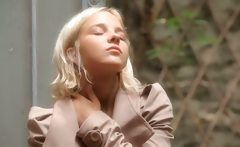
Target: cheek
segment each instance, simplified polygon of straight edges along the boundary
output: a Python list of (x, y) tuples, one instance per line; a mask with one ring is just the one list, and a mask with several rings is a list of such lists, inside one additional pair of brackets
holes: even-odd
[(90, 64), (97, 59), (98, 55), (98, 54), (94, 48), (91, 48), (91, 46), (86, 46), (88, 47), (80, 47), (80, 53), (81, 61), (83, 64), (84, 65)]
[(122, 68), (124, 68), (126, 66), (128, 58), (129, 58), (129, 52), (128, 45), (125, 49), (124, 54), (123, 52), (121, 59), (122, 57)]
[(87, 38), (80, 40), (80, 53), (82, 58), (92, 58), (90, 57), (94, 58), (94, 56), (95, 56), (99, 53), (97, 52), (98, 50), (99, 44), (98, 40), (95, 40), (90, 38)]
[(128, 59), (129, 55), (129, 48), (127, 44), (125, 44), (123, 48), (124, 48), (123, 51), (124, 51), (123, 55), (125, 59)]
[(81, 40), (80, 42), (80, 46), (79, 50), (82, 64), (85, 66), (87, 61), (90, 60), (88, 59), (93, 57), (90, 57), (94, 55), (94, 54), (92, 46), (92, 43), (90, 41), (86, 40)]
[(80, 40), (80, 49), (84, 51), (88, 51), (90, 49), (95, 47), (97, 43), (96, 41), (88, 37), (81, 39)]

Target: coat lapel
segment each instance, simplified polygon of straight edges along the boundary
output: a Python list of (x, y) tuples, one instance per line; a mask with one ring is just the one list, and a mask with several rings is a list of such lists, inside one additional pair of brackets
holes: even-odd
[(53, 114), (50, 125), (48, 134), (47, 135), (46, 140), (44, 143), (43, 147), (68, 147), (66, 146), (73, 147), (79, 147), (79, 146), (75, 137), (76, 136), (76, 132), (80, 129), (79, 128), (76, 116), (73, 105), (71, 100), (67, 99), (63, 99), (65, 100), (58, 100), (54, 105)]
[(126, 140), (137, 146), (139, 146), (148, 140), (153, 134), (153, 132), (151, 128), (144, 118), (141, 116), (140, 111), (140, 96), (136, 93), (131, 93), (127, 91), (120, 89), (116, 97), (114, 106), (113, 115), (113, 119), (120, 125), (121, 129), (125, 136)]

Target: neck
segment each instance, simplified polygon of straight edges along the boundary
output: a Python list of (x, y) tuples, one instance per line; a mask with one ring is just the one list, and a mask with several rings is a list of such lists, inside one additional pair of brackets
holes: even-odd
[(103, 76), (97, 77), (93, 77), (92, 79), (93, 85), (93, 89), (96, 95), (99, 99), (99, 100), (104, 102), (105, 101), (109, 101), (109, 99), (113, 97), (116, 93), (119, 87), (118, 84), (119, 86), (119, 80), (118, 75), (113, 75), (104, 77)]
[(109, 110), (110, 112), (113, 108), (114, 103), (116, 94), (117, 94), (119, 87), (119, 75), (117, 74), (112, 74), (114, 75), (100, 76), (96, 76), (92, 77), (93, 87), (93, 89), (101, 104), (102, 110), (107, 112), (110, 113)]

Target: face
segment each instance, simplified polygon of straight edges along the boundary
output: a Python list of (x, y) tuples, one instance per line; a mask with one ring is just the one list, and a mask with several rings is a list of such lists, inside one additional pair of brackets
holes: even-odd
[(117, 17), (110, 13), (105, 11), (103, 11), (95, 14), (86, 20), (81, 28), (79, 35), (81, 61), (84, 66), (88, 71), (92, 75), (99, 73), (99, 74), (103, 72), (110, 73), (116, 73), (121, 71), (126, 64), (129, 55), (128, 50), (128, 45), (126, 42), (126, 37), (124, 29), (121, 23)]

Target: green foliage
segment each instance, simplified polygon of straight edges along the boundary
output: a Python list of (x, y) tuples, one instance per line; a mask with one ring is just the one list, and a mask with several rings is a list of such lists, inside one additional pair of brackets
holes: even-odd
[(196, 37), (196, 41), (201, 45), (199, 46), (211, 45), (215, 44), (216, 40), (216, 38), (206, 33), (201, 33)]
[[(159, 44), (156, 45), (151, 49), (146, 52), (146, 55), (150, 58), (148, 59), (153, 59), (158, 58), (165, 61), (165, 63), (170, 63), (168, 62), (172, 59), (177, 60), (184, 63), (188, 64), (192, 64), (194, 62), (193, 58), (195, 57), (190, 56), (192, 51), (188, 46), (188, 40), (184, 39), (181, 40), (181, 42), (176, 42), (176, 38), (180, 36), (184, 36), (186, 31), (188, 32), (195, 31), (196, 35), (191, 38), (190, 39), (200, 46), (212, 45), (216, 42), (216, 38), (208, 32), (207, 31), (203, 31), (205, 26), (209, 23), (207, 21), (199, 17), (197, 13), (190, 10), (186, 10), (181, 13), (179, 17), (161, 18), (156, 20), (155, 24), (161, 24), (165, 25), (167, 29), (166, 31), (170, 32), (170, 36), (159, 45)], [(179, 35), (177, 36), (174, 35)]]
[(175, 48), (174, 44), (172, 44), (170, 42), (160, 46), (156, 46), (156, 47), (147, 51), (146, 52), (147, 57), (150, 59), (154, 59), (158, 58), (162, 60), (164, 62), (168, 64), (170, 62), (174, 62), (170, 60), (176, 60), (180, 61), (177, 63), (192, 64), (195, 62), (195, 61), (193, 57), (189, 56), (189, 51), (188, 47), (187, 47), (182, 44), (178, 46), (180, 47)]
[(182, 19), (186, 20), (190, 20), (190, 21), (195, 19), (196, 18), (198, 14), (194, 11), (188, 10), (186, 10), (182, 12), (181, 15)]
[(181, 27), (179, 21), (176, 17), (172, 17), (168, 19), (167, 22), (167, 26), (169, 30), (169, 31), (174, 32), (178, 31), (180, 28)]
[(158, 48), (153, 48), (153, 49), (146, 51), (146, 54), (149, 59), (154, 59), (159, 57), (161, 53), (160, 51), (162, 51)]
[(168, 55), (166, 56), (170, 55), (171, 50), (169, 49), (172, 48), (172, 45), (168, 43), (165, 43), (164, 45), (160, 47), (158, 46), (152, 49), (147, 51), (146, 54), (150, 59), (161, 58), (162, 55), (165, 55), (163, 56)]

